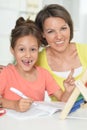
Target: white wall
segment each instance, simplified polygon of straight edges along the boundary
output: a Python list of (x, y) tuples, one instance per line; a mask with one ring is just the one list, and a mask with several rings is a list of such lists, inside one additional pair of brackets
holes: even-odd
[(79, 26), (80, 24), (79, 29), (79, 33), (80, 41), (83, 43), (87, 43), (87, 1), (85, 0), (81, 1), (83, 0), (80, 0), (80, 4), (79, 9), (80, 7), (80, 13), (79, 11), (80, 16), (79, 19), (80, 23)]
[(5, 65), (12, 61), (12, 59), (13, 59), (9, 49), (10, 43), (10, 38), (9, 40), (10, 36), (10, 33), (12, 28), (14, 27), (15, 23), (16, 20), (19, 15), (20, 5), (19, 7), (20, 3), (20, 0), (15, 0), (14, 2), (11, 0), (0, 0), (0, 64), (5, 64)]
[(19, 16), (22, 16), (26, 18), (30, 17), (31, 19), (35, 19), (34, 18), (36, 14), (42, 7), (42, 0), (34, 0), (34, 2), (30, 0), (0, 0), (0, 66), (1, 64), (6, 65), (10, 62), (13, 62), (13, 58), (11, 54), (9, 49), (10, 45), (10, 34), (13, 27), (14, 29), (15, 23), (16, 21)]
[(8, 63), (13, 61), (13, 58), (11, 54), (9, 49), (10, 43), (10, 33), (15, 24), (16, 19), (20, 16), (26, 17), (30, 16), (31, 19), (34, 19), (36, 14), (44, 5), (48, 4), (57, 3), (63, 5), (70, 13), (74, 22), (74, 36), (73, 41), (79, 42), (82, 43), (87, 43), (86, 32), (87, 28), (86, 23), (87, 25), (87, 0), (32, 0), (0, 0), (0, 64), (4, 64), (4, 65), (8, 64)]
[(51, 4), (49, 3), (54, 4), (55, 4), (55, 3), (63, 5), (70, 13), (72, 17), (72, 19), (74, 23), (74, 36), (73, 41), (79, 42), (82, 43), (87, 43), (87, 39), (86, 36), (87, 38), (86, 34), (87, 26), (86, 27), (87, 21), (87, 0), (44, 0), (44, 5)]

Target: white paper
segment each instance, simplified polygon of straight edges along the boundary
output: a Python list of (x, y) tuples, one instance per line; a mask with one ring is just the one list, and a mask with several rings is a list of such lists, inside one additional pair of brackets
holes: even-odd
[(7, 109), (6, 112), (7, 110), (6, 114), (9, 116), (19, 119), (20, 119), (35, 118), (41, 116), (49, 116), (55, 113), (56, 112), (60, 111), (64, 108), (65, 104), (66, 103), (60, 102), (34, 102), (34, 105), (33, 103), (31, 107), (28, 111), (24, 112), (18, 112), (14, 110)]

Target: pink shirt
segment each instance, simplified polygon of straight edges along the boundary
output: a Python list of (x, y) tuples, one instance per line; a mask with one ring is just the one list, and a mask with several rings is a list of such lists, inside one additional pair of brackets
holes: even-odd
[(10, 65), (6, 67), (5, 67), (0, 74), (0, 95), (1, 95), (5, 98), (12, 100), (17, 100), (21, 98), (21, 97), (16, 94), (12, 92), (11, 92), (10, 88), (12, 87), (16, 88), (22, 92), (27, 96), (31, 98), (36, 101), (43, 101), (44, 99), (45, 93), (45, 89), (48, 93), (48, 95), (51, 95), (60, 89), (55, 81), (49, 73), (48, 71), (40, 67), (36, 67), (37, 71), (38, 71), (38, 75), (37, 80), (36, 80), (32, 82), (30, 82), (24, 79), (17, 71), (14, 65)]

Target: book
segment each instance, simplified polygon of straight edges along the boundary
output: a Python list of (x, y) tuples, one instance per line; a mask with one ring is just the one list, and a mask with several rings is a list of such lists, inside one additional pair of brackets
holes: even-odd
[(30, 109), (28, 111), (24, 112), (18, 112), (14, 110), (6, 109), (6, 115), (13, 117), (13, 118), (22, 119), (34, 118), (46, 116), (50, 116), (57, 112), (61, 111), (61, 109), (62, 111), (65, 105), (65, 103), (63, 102), (49, 102), (43, 101), (45, 102), (41, 101), (43, 102), (34, 102), (34, 104), (32, 104)]

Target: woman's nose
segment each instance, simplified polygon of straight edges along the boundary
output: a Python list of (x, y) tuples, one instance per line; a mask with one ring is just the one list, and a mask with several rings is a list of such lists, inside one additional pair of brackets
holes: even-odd
[(61, 39), (62, 35), (61, 32), (57, 31), (56, 33), (56, 37), (59, 39)]

